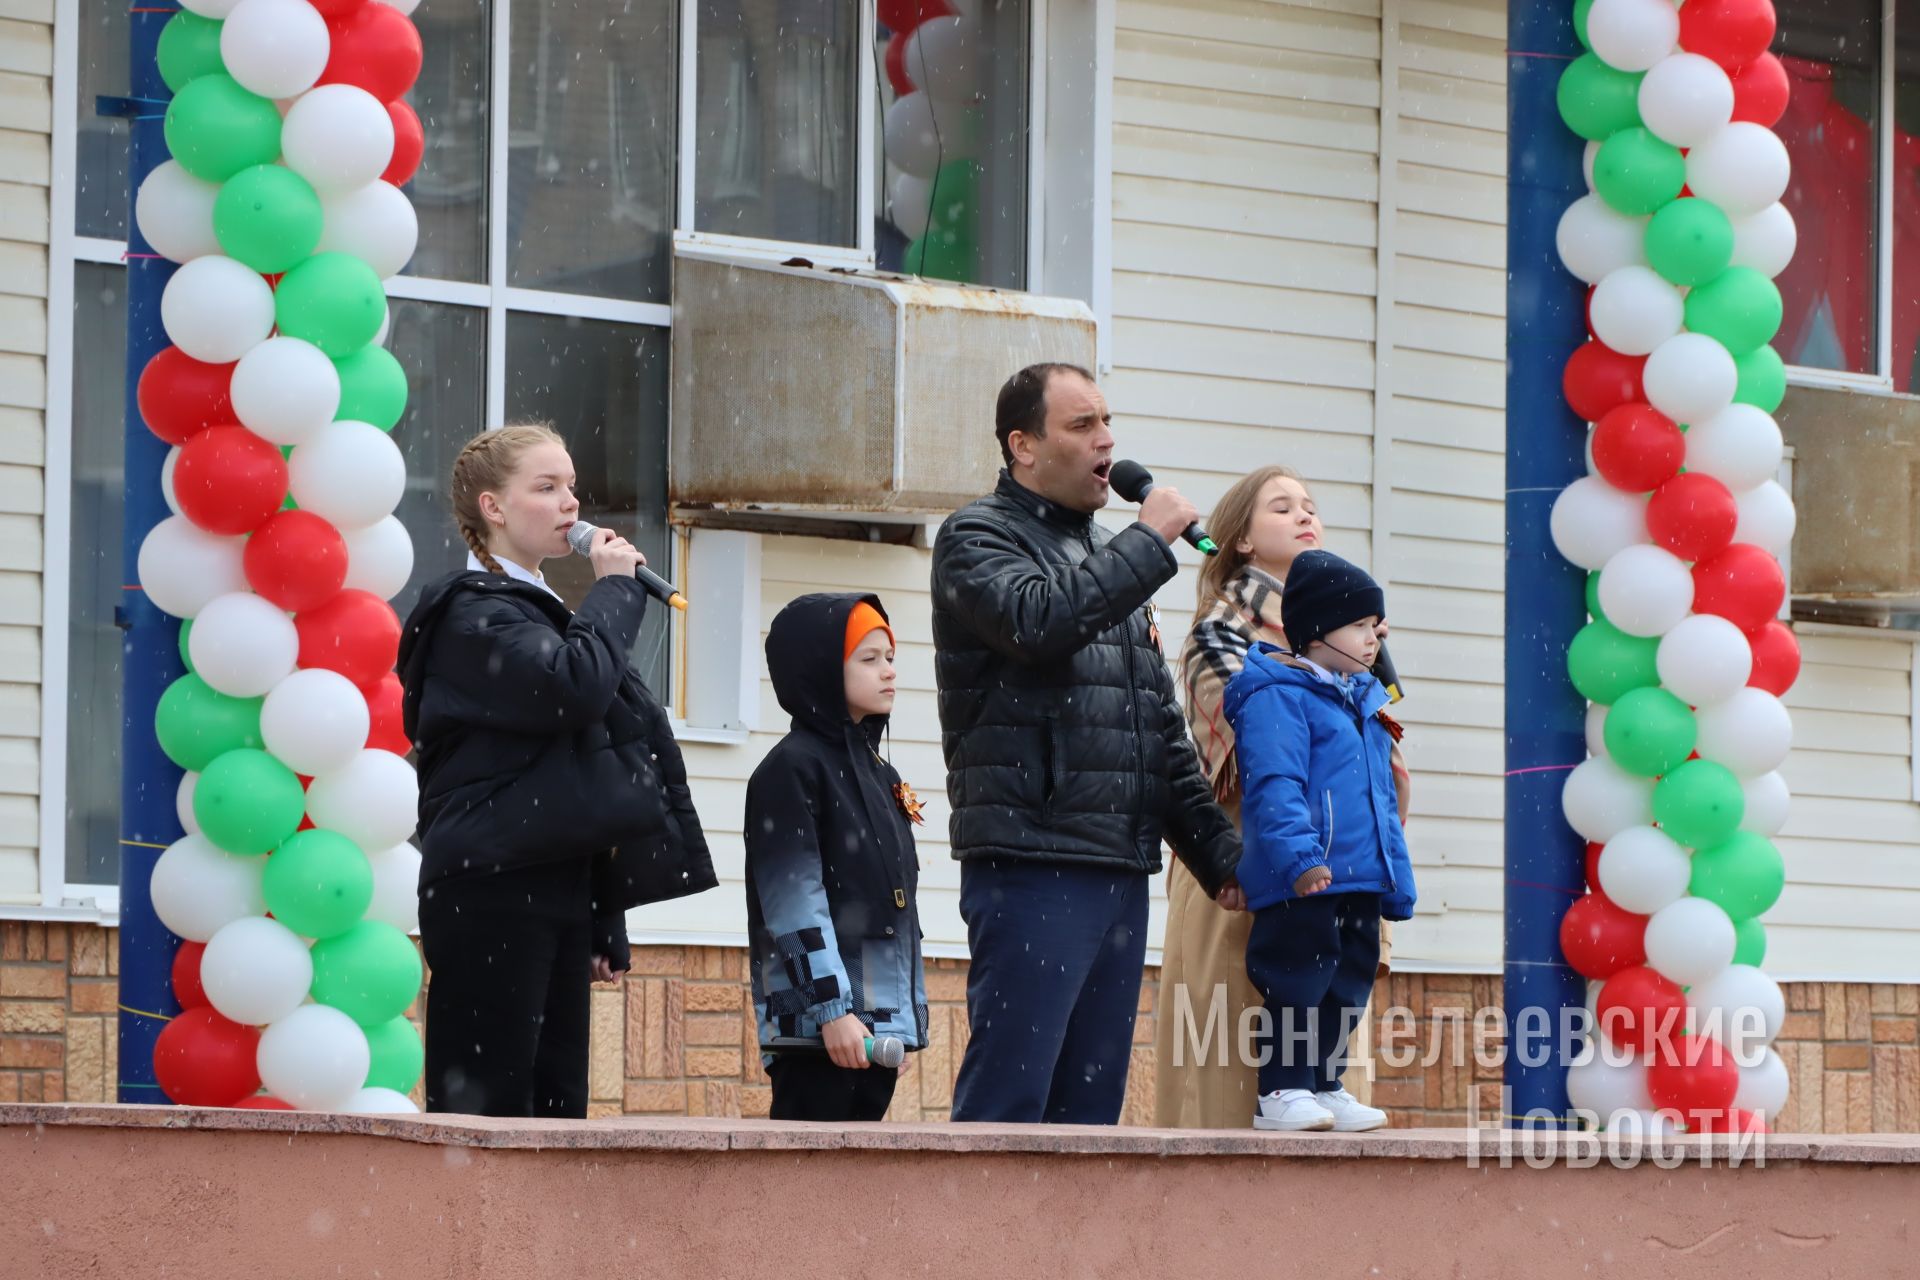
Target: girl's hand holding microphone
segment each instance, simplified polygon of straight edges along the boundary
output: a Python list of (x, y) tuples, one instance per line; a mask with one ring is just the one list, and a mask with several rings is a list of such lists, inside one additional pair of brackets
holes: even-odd
[(604, 528), (594, 530), (592, 547), (589, 556), (597, 579), (609, 576), (633, 577), (635, 568), (647, 564), (644, 555), (626, 539)]

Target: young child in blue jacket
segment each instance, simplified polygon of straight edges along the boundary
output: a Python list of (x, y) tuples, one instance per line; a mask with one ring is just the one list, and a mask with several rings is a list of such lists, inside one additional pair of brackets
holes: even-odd
[(1253, 1123), (1258, 1129), (1362, 1131), (1385, 1125), (1386, 1113), (1358, 1102), (1340, 1085), (1347, 1039), (1366, 1006), (1376, 977), (1380, 919), (1409, 919), (1416, 899), (1413, 874), (1398, 811), (1390, 757), (1395, 736), (1383, 714), (1389, 696), (1372, 673), (1385, 618), (1384, 592), (1365, 572), (1326, 551), (1309, 550), (1295, 559), (1287, 579), (1282, 625), (1292, 652), (1258, 643), (1225, 691), (1224, 706), (1235, 734), (1242, 789), (1244, 853), (1237, 872), (1254, 916), (1247, 954), (1247, 972), (1272, 1021), (1261, 1050), (1259, 1109)]

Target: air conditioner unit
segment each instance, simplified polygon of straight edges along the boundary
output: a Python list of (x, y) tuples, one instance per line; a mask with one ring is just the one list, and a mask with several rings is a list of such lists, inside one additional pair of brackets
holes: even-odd
[(1096, 349), (1095, 318), (1082, 302), (887, 275), (758, 261), (682, 246), (675, 261), (669, 493), (680, 519), (702, 509), (819, 518), (917, 518), (952, 510), (991, 489), (1001, 462), (992, 428), (997, 391), (1010, 374), (1033, 362), (1064, 361), (1092, 368)]

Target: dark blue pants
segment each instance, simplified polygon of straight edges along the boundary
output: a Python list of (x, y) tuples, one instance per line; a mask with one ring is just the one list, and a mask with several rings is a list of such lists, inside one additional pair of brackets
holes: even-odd
[(967, 925), (971, 955), (968, 988), (970, 1037), (955, 1087), (951, 1117), (957, 1121), (1117, 1124), (1124, 1100), (1144, 958), (1149, 889), (1147, 875), (1088, 867), (974, 859), (962, 864), (960, 910)]
[(1256, 1039), (1261, 1093), (1294, 1088), (1322, 1092), (1338, 1089), (1349, 1038), (1369, 1000), (1375, 983), (1379, 956), (1379, 896), (1375, 894), (1326, 892), (1284, 902), (1256, 911), (1248, 943), (1247, 972), (1253, 987), (1260, 992), (1271, 1020), (1270, 1034)]

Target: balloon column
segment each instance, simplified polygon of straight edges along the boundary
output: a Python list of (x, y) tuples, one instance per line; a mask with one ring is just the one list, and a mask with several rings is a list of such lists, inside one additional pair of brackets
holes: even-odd
[(885, 112), (883, 127), (887, 165), (887, 206), (890, 220), (910, 240), (901, 266), (907, 273), (958, 281), (979, 279), (977, 223), (979, 207), (979, 71), (986, 51), (976, 18), (957, 11), (972, 8), (966, 0), (878, 0), (878, 18), (890, 33), (883, 61), (895, 99)]
[(1783, 438), (1772, 416), (1786, 390), (1782, 360), (1768, 344), (1781, 323), (1782, 301), (1773, 281), (1795, 250), (1794, 222), (1780, 201), (1789, 180), (1788, 153), (1770, 128), (1787, 106), (1787, 75), (1767, 48), (1776, 26), (1771, 0), (1580, 0), (1576, 0), (1574, 23), (1587, 52), (1568, 66), (1557, 90), (1563, 119), (1587, 144), (1588, 193), (1565, 211), (1557, 245), (1568, 271), (1589, 284), (1589, 342), (1568, 361), (1563, 384), (1570, 403), (1590, 423), (1589, 474), (1560, 494), (1550, 524), (1559, 552), (1588, 572), (1588, 622), (1567, 655), (1572, 682), (1589, 701), (1588, 760), (1573, 771), (1563, 793), (1566, 819), (1589, 843), (1588, 892), (1566, 915), (1561, 937), (1568, 962), (1591, 981), (1599, 1033), (1567, 1078), (1573, 1104), (1611, 1118), (1628, 1111), (1698, 1131), (1760, 1128), (1786, 1101), (1788, 1074), (1771, 1045), (1786, 1013), (1781, 989), (1759, 969), (1767, 941), (1759, 918), (1782, 894), (1785, 867), (1772, 839), (1784, 825), (1789, 793), (1778, 771), (1791, 745), (1791, 721), (1781, 699), (1799, 672), (1797, 640), (1777, 619), (1786, 588), (1779, 560), (1794, 533), (1794, 504), (1775, 480)]
[(187, 674), (164, 693), (154, 725), (162, 750), (185, 771), (177, 801), (185, 836), (162, 855), (151, 878), (152, 903), (163, 924), (184, 939), (172, 980), (183, 1011), (159, 1036), (155, 1077), (178, 1104), (405, 1111), (424, 1056), (405, 1012), (423, 978), (409, 930), (416, 924), (415, 779), (400, 721), (395, 661), (401, 626), (389, 603), (411, 574), (412, 543), (394, 513), (406, 481), (402, 455), (389, 436), (406, 406), (407, 377), (382, 342), (388, 314), (382, 279), (402, 270), (416, 247), (416, 216), (401, 189), (421, 160), (421, 125), (404, 101), (423, 59), (408, 0), (187, 0), (160, 39), (160, 69), (173, 95), (163, 126), (172, 159), (155, 170), (135, 196), (138, 227), (159, 253), (181, 263), (161, 298), (168, 346), (142, 372), (137, 399), (146, 424), (173, 447), (163, 477), (172, 516), (153, 529), (139, 553), (139, 583), (156, 605), (179, 618)]

